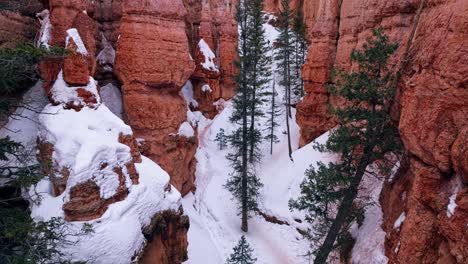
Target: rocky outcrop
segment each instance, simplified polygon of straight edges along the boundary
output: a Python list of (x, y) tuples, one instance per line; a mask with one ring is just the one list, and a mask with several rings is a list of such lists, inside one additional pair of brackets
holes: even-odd
[(39, 27), (38, 23), (32, 18), (13, 11), (2, 10), (0, 13), (0, 48), (10, 48), (14, 47), (17, 43), (21, 43), (29, 41), (33, 41), (37, 31)]
[(203, 39), (213, 51), (218, 61), (218, 67), (220, 71), (220, 78), (221, 96), (225, 99), (231, 98), (234, 94), (236, 69), (233, 63), (236, 57), (237, 41), (238, 32), (237, 31), (237, 23), (235, 18), (236, 8), (239, 0), (220, 0), (212, 1), (190, 0), (182, 0), (187, 10), (186, 23), (186, 29), (190, 45), (190, 49), (192, 57), (196, 58), (196, 54), (199, 41)]
[[(402, 166), (394, 180), (386, 183), (381, 197), (384, 214), (384, 229), (387, 233), (386, 244), (386, 254), (392, 263), (463, 263), (467, 261), (466, 243), (466, 225), (467, 161), (466, 155), (468, 115), (467, 65), (468, 53), (466, 26), (468, 22), (466, 14), (468, 7), (465, 1), (455, 0), (442, 2), (438, 1), (321, 1), (305, 1), (303, 6), (307, 24), (310, 44), (307, 62), (302, 69), (307, 95), (298, 106), (297, 118), (301, 131), (301, 144), (307, 143), (336, 124), (327, 112), (326, 104), (336, 105), (340, 103), (337, 99), (329, 96), (324, 86), (330, 81), (329, 75), (331, 68), (338, 67), (345, 70), (353, 70), (349, 57), (352, 49), (361, 47), (373, 28), (382, 27), (391, 40), (400, 43), (400, 48), (390, 62), (390, 66), (402, 72), (398, 86), (397, 103), (393, 110), (408, 157), (407, 166)], [(405, 219), (399, 227), (395, 227), (398, 219)], [(421, 3), (425, 3), (419, 14)], [(447, 208), (454, 208), (453, 213)]]
[(139, 263), (144, 264), (180, 264), (188, 259), (187, 247), (188, 243), (186, 234), (190, 225), (188, 217), (183, 215), (183, 211), (180, 208), (179, 211), (170, 210), (161, 212), (155, 215), (152, 219), (150, 224), (143, 231), (148, 243), (140, 259)]
[(123, 12), (120, 28), (120, 36), (117, 47), (115, 70), (122, 84), (125, 118), (135, 131), (136, 136), (145, 140), (146, 150), (144, 154), (157, 162), (171, 175), (171, 181), (178, 190), (185, 194), (193, 189), (194, 167), (194, 156), (198, 140), (194, 137), (188, 139), (183, 137), (175, 136), (181, 124), (187, 120), (187, 106), (183, 98), (179, 94), (180, 89), (193, 73), (194, 69), (194, 60), (190, 57), (188, 40), (185, 30), (184, 16), (186, 12), (182, 2), (176, 1), (124, 1), (122, 6)]

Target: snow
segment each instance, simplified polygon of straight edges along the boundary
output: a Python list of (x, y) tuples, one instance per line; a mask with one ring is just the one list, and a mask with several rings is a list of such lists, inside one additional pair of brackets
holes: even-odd
[(60, 103), (66, 104), (71, 103), (76, 106), (84, 105), (85, 104), (83, 100), (78, 94), (77, 90), (82, 89), (92, 93), (97, 100), (97, 106), (100, 101), (100, 97), (97, 90), (97, 82), (90, 75), (89, 80), (87, 85), (83, 87), (73, 87), (68, 85), (65, 81), (63, 77), (63, 72), (62, 70), (57, 74), (57, 79), (51, 89), (52, 98), (55, 102)]
[[(122, 161), (130, 158), (130, 154), (118, 152), (119, 149), (129, 151), (128, 147), (116, 142), (118, 131), (128, 135), (132, 131), (103, 104), (96, 109), (92, 109), (85, 107), (79, 112), (64, 109), (60, 106), (47, 105), (48, 101), (43, 91), (42, 82), (38, 83), (24, 94), (23, 101), (28, 103), (27, 108), (18, 108), (5, 126), (0, 129), (0, 137), (10, 136), (15, 140), (30, 148), (32, 154), (36, 152), (36, 140), (38, 132), (40, 137), (46, 137), (48, 141), (54, 142), (57, 158), (56, 162), (63, 164), (68, 162), (75, 171), (91, 161), (100, 162), (106, 157)], [(84, 237), (66, 237), (74, 243), (63, 245), (60, 249), (73, 261), (88, 261), (88, 263), (109, 263), (124, 264), (131, 263), (132, 257), (141, 250), (145, 243), (145, 239), (142, 233), (142, 228), (150, 223), (151, 218), (158, 212), (164, 210), (177, 210), (181, 204), (180, 193), (173, 187), (170, 192), (165, 190), (169, 183), (169, 175), (155, 163), (142, 155), (142, 162), (134, 164), (139, 175), (139, 185), (128, 185), (129, 194), (124, 200), (110, 205), (106, 212), (98, 219), (85, 222), (68, 222), (67, 227), (70, 233), (78, 232), (82, 227), (84, 223), (91, 223), (94, 232)], [(67, 191), (56, 197), (51, 196), (51, 184), (46, 177), (36, 187), (29, 190), (31, 195), (41, 194), (41, 199), (35, 201), (31, 206), (31, 216), (37, 220), (48, 220), (54, 217), (64, 217), (62, 207), (66, 199)], [(71, 174), (68, 184), (76, 181)], [(113, 186), (111, 181), (106, 188), (109, 190)], [(94, 150), (102, 152), (92, 154)], [(89, 170), (95, 167), (93, 163)]]
[(194, 130), (190, 124), (190, 123), (186, 121), (187, 122), (182, 123), (179, 128), (178, 133), (178, 135), (183, 136), (189, 138), (194, 136), (195, 135)]
[(123, 119), (123, 113), (122, 94), (119, 88), (117, 88), (114, 84), (110, 83), (100, 88), (100, 91), (99, 91), (102, 102), (104, 104), (108, 107), (110, 111), (121, 119)]
[[(229, 120), (233, 110), (232, 101), (217, 102), (223, 110), (212, 120), (207, 119), (199, 112), (188, 111), (188, 119), (192, 124), (197, 123), (199, 146), (196, 155), (197, 162), (196, 173), (196, 192), (183, 198), (184, 212), (189, 215), (191, 226), (188, 233), (189, 247), (187, 264), (215, 264), (224, 263), (226, 259), (241, 236), (245, 234), (258, 259), (257, 264), (285, 264), (289, 263), (300, 264), (309, 263), (309, 259), (303, 256), (309, 249), (309, 242), (298, 232), (297, 228), (304, 229), (307, 225), (302, 212), (290, 211), (288, 205), (289, 200), (298, 197), (300, 193), (300, 184), (304, 178), (304, 173), (311, 163), (314, 167), (317, 161), (327, 162), (336, 159), (333, 155), (319, 152), (313, 148), (313, 142), (299, 149), (299, 128), (295, 121), (295, 109), (291, 109), (294, 117), (290, 120), (294, 163), (288, 158), (287, 136), (283, 133), (285, 129), (285, 115), (281, 116), (278, 122), (282, 125), (277, 129), (280, 142), (274, 146), (273, 155), (269, 154), (269, 145), (266, 141), (260, 148), (264, 156), (261, 163), (256, 168), (257, 175), (265, 186), (261, 189), (260, 210), (287, 222), (291, 225), (280, 225), (268, 222), (262, 217), (254, 214), (249, 221), (249, 232), (245, 233), (240, 230), (240, 218), (237, 213), (237, 203), (232, 200), (232, 196), (223, 186), (230, 177), (231, 167), (226, 155), (231, 149), (219, 150), (215, 138), (220, 129), (224, 129), (226, 134), (230, 134), (236, 128)], [(271, 25), (265, 25), (271, 44), (279, 33)], [(325, 142), (328, 136), (328, 132), (317, 139), (316, 142)], [(279, 98), (283, 97), (283, 89), (278, 86)], [(258, 123), (264, 129), (265, 120), (261, 119)], [(191, 101), (191, 96), (184, 96), (187, 102)], [(294, 219), (300, 219), (303, 223), (298, 223)], [(273, 69), (277, 66), (272, 64)]]
[[(30, 157), (23, 161), (21, 165), (31, 165), (36, 163), (36, 147), (37, 129), (38, 125), (37, 118), (43, 108), (48, 102), (48, 100), (44, 93), (42, 86), (42, 82), (37, 82), (31, 89), (24, 94), (22, 102), (23, 106), (17, 108), (13, 114), (9, 117), (7, 122), (0, 130), (0, 138), (10, 137), (11, 140), (22, 143), (25, 155)], [(8, 162), (8, 166), (17, 165), (18, 160), (12, 158), (10, 161), (0, 161), (3, 165)], [(0, 179), (0, 185), (4, 183), (4, 179)]]
[(201, 89), (203, 92), (207, 92), (211, 93), (212, 91), (211, 87), (207, 84), (204, 84), (201, 88)]
[(395, 222), (394, 225), (394, 229), (400, 229), (401, 226), (406, 218), (406, 216), (405, 212), (402, 212)]
[(124, 168), (126, 163), (131, 160), (130, 148), (124, 144), (118, 142), (119, 134), (126, 135), (132, 134), (130, 127), (126, 125), (104, 105), (96, 109), (85, 107), (78, 112), (73, 110), (66, 110), (60, 105), (54, 106), (49, 104), (42, 110), (48, 114), (39, 114), (39, 137), (42, 141), (50, 143), (54, 146), (54, 150), (52, 158), (53, 167), (59, 171), (63, 168), (67, 168), (70, 172), (70, 176), (67, 183), (67, 190), (76, 185), (92, 178), (100, 188), (102, 198), (107, 199), (114, 195), (119, 184), (118, 176), (113, 170), (114, 166), (108, 166), (103, 169), (100, 168), (103, 163), (114, 165)]
[(187, 81), (181, 90), (182, 95), (185, 100), (187, 104), (187, 106), (198, 107), (199, 104), (198, 103), (194, 98), (193, 90), (193, 86), (190, 80), (187, 80)]
[(205, 60), (201, 64), (205, 70), (206, 69), (212, 71), (219, 72), (219, 70), (215, 63), (215, 55), (208, 45), (204, 40), (205, 39), (201, 39), (198, 44), (198, 46), (201, 52), (204, 56)]
[(352, 250), (352, 256), (353, 264), (365, 264), (370, 263), (381, 264), (385, 264), (389, 261), (385, 254), (385, 247), (384, 245), (386, 232), (382, 230), (383, 214), (379, 202), (379, 198), (383, 183), (383, 178), (378, 178), (372, 175), (366, 174), (363, 179), (360, 186), (360, 197), (364, 196), (369, 198), (371, 203), (366, 208), (364, 215), (364, 220), (361, 226), (358, 228), (356, 222), (349, 231), (355, 240), (354, 246)]
[(76, 28), (71, 28), (66, 31), (67, 34), (65, 43), (65, 47), (68, 47), (68, 45), (71, 38), (77, 46), (77, 52), (83, 55), (87, 55), (88, 53), (88, 52), (78, 32)]
[(457, 186), (454, 190), (452, 194), (449, 198), (449, 202), (447, 206), (447, 210), (446, 214), (449, 218), (453, 216), (458, 205), (456, 204), (456, 200), (458, 189), (459, 191), (459, 186)]
[(49, 14), (49, 10), (46, 9), (36, 14), (36, 17), (38, 17), (41, 27), (39, 33), (39, 37), (37, 41), (37, 46), (43, 46), (47, 48), (49, 48), (49, 43), (51, 35), (52, 26), (50, 22)]
[[(128, 196), (122, 201), (111, 204), (103, 216), (97, 219), (85, 222), (91, 224), (94, 232), (76, 241), (77, 243), (62, 249), (74, 261), (93, 261), (90, 263), (105, 263), (126, 264), (130, 263), (133, 256), (140, 251), (145, 243), (145, 239), (141, 231), (143, 227), (149, 224), (152, 216), (162, 210), (177, 210), (180, 205), (180, 194), (174, 187), (168, 192), (163, 191), (169, 181), (169, 175), (157, 165), (146, 157), (142, 157), (142, 163), (135, 164), (140, 177), (139, 184), (130, 186)], [(63, 216), (62, 206), (64, 194), (56, 197), (47, 194), (50, 183), (46, 180), (42, 180), (36, 188), (36, 192), (44, 192), (41, 205), (33, 205), (32, 216), (37, 219), (48, 219)], [(84, 222), (69, 222), (70, 231), (78, 231), (82, 226)]]

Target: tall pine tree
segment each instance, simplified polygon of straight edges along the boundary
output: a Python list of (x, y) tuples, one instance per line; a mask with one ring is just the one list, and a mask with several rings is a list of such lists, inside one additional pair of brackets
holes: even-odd
[(289, 0), (281, 0), (282, 7), (282, 11), (280, 15), (280, 25), (279, 29), (280, 33), (277, 39), (277, 46), (275, 55), (275, 59), (278, 63), (278, 71), (282, 78), (281, 85), (283, 85), (285, 90), (286, 121), (286, 130), (288, 141), (288, 153), (291, 160), (292, 158), (292, 151), (290, 129), (290, 118), (292, 118), (291, 107), (291, 99), (292, 77), (292, 72), (294, 56), (293, 34), (291, 29), (292, 13), (289, 4)]
[(304, 85), (301, 72), (302, 67), (305, 62), (307, 48), (306, 35), (306, 26), (304, 22), (304, 17), (301, 9), (297, 9), (294, 14), (294, 18), (292, 27), (294, 48), (294, 52), (293, 56), (294, 60), (293, 74), (294, 80), (292, 89), (294, 97), (292, 101), (296, 104), (300, 98), (304, 96)]
[(334, 115), (341, 125), (333, 131), (325, 144), (316, 146), (321, 151), (340, 153), (341, 158), (339, 162), (327, 164), (319, 164), (318, 169), (310, 168), (306, 174), (306, 178), (301, 185), (301, 196), (297, 200), (289, 202), (292, 208), (306, 211), (308, 221), (314, 225), (311, 238), (320, 244), (315, 254), (315, 264), (321, 264), (326, 263), (330, 252), (341, 245), (351, 224), (363, 209), (355, 203), (358, 192), (358, 187), (369, 165), (378, 160), (383, 162), (389, 153), (399, 153), (401, 148), (398, 131), (390, 116), (389, 107), (395, 93), (395, 75), (388, 69), (387, 60), (396, 50), (398, 45), (390, 42), (381, 29), (373, 31), (373, 37), (368, 39), (361, 51), (355, 50), (351, 53), (351, 61), (359, 66), (356, 72), (347, 73), (338, 71), (334, 76), (333, 84), (329, 88), (331, 94), (347, 99), (347, 104), (342, 108), (333, 109)]
[[(234, 171), (232, 172), (230, 177), (225, 186), (239, 203), (241, 219), (241, 228), (244, 232), (248, 232), (248, 220), (250, 213), (257, 208), (257, 197), (259, 193), (259, 189), (262, 185), (256, 175), (253, 167), (253, 163), (249, 162), (249, 149), (255, 149), (256, 143), (261, 141), (255, 137), (260, 137), (258, 130), (252, 124), (252, 115), (255, 119), (258, 98), (253, 96), (252, 81), (252, 68), (254, 64), (252, 55), (251, 38), (249, 35), (252, 31), (252, 10), (251, 12), (252, 4), (247, 1), (241, 1), (238, 7), (237, 18), (240, 31), (238, 53), (238, 61), (234, 63), (238, 69), (238, 74), (236, 80), (237, 87), (235, 96), (233, 99), (233, 112), (230, 118), (230, 121), (240, 126), (229, 136), (229, 140), (232, 147), (232, 152), (227, 157), (230, 161)], [(255, 142), (254, 146), (250, 148), (251, 142)]]
[(273, 153), (273, 144), (279, 142), (278, 138), (275, 133), (276, 132), (276, 128), (280, 126), (277, 120), (278, 118), (281, 114), (281, 110), (279, 107), (278, 100), (277, 98), (278, 94), (276, 90), (276, 83), (274, 78), (273, 81), (272, 89), (269, 95), (270, 97), (270, 108), (267, 112), (267, 116), (266, 129), (267, 134), (265, 138), (270, 144), (270, 155), (274, 154)]
[(260, 154), (258, 150), (258, 146), (263, 139), (257, 127), (256, 119), (265, 115), (261, 107), (267, 101), (266, 96), (268, 93), (265, 89), (271, 78), (271, 70), (270, 72), (271, 59), (268, 54), (269, 48), (266, 38), (263, 26), (263, 0), (248, 0), (246, 4), (248, 20), (247, 24), (247, 44), (249, 57), (251, 61), (251, 65), (247, 72), (247, 80), (250, 91), (251, 89), (250, 100), (250, 118), (249, 141), (249, 160), (252, 164), (260, 159)]
[(234, 251), (227, 260), (225, 264), (253, 264), (258, 260), (252, 256), (253, 250), (248, 243), (245, 237), (246, 236), (242, 236), (238, 243), (233, 249)]

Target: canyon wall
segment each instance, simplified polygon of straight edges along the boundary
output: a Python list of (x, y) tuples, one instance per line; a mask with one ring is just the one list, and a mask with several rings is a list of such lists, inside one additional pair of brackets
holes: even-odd
[[(45, 88), (48, 93), (63, 66), (65, 81), (76, 84), (83, 84), (91, 72), (101, 86), (111, 83), (120, 88), (122, 94), (123, 110), (123, 118), (132, 128), (139, 143), (140, 151), (162, 166), (171, 176), (171, 183), (184, 195), (194, 189), (195, 152), (198, 144), (196, 135), (185, 136), (178, 133), (182, 126), (187, 120), (187, 109), (198, 110), (210, 118), (217, 114), (216, 100), (232, 98), (234, 91), (234, 78), (236, 71), (232, 62), (236, 57), (237, 37), (237, 25), (235, 19), (236, 0), (219, 0), (215, 1), (187, 0), (168, 1), (144, 0), (139, 1), (111, 0), (94, 2), (84, 1), (50, 0), (43, 3), (48, 10), (48, 19), (52, 28), (47, 44), (61, 46), (65, 44), (65, 33), (67, 29), (74, 28), (81, 32), (89, 32), (81, 35), (90, 45), (86, 64), (77, 62), (85, 58), (72, 55), (63, 60), (55, 58), (42, 62), (40, 68)], [(207, 44), (208, 48), (215, 55), (216, 69), (211, 71), (202, 68), (204, 57), (200, 55), (199, 45), (202, 41)], [(188, 80), (192, 82), (194, 98), (198, 103), (196, 107), (188, 106), (180, 90)]]
[[(468, 30), (468, 2), (461, 0), (438, 1), (434, 0), (382, 1), (372, 0), (318, 1), (304, 1), (303, 7), (308, 27), (308, 36), (310, 43), (307, 61), (303, 68), (303, 75), (307, 95), (297, 107), (297, 120), (301, 130), (301, 144), (306, 144), (336, 124), (327, 111), (327, 104), (338, 104), (337, 100), (328, 94), (325, 87), (330, 80), (329, 71), (336, 66), (347, 71), (353, 69), (349, 56), (352, 49), (361, 47), (373, 28), (382, 27), (391, 40), (400, 43), (400, 48), (390, 62), (394, 70), (401, 70), (402, 75), (398, 87), (397, 104), (393, 110), (407, 154), (407, 158), (392, 181), (386, 180), (381, 197), (384, 220), (383, 227), (387, 234), (385, 243), (386, 253), (391, 263), (466, 263), (468, 259), (467, 243), (468, 195), (467, 129), (468, 125)], [(404, 218), (402, 225), (396, 228), (395, 222)], [(422, 8), (419, 17), (417, 11)]]

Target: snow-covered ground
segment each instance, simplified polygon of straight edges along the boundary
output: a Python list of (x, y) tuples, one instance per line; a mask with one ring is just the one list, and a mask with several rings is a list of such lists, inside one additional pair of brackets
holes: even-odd
[[(262, 147), (263, 158), (257, 169), (257, 174), (264, 186), (261, 190), (260, 210), (265, 213), (290, 224), (282, 225), (269, 222), (259, 215), (254, 215), (249, 221), (249, 231), (246, 235), (248, 241), (253, 247), (259, 263), (279, 264), (294, 263), (308, 263), (308, 259), (303, 256), (308, 250), (309, 243), (303, 239), (297, 229), (305, 226), (293, 219), (303, 220), (302, 214), (297, 212), (291, 212), (288, 207), (288, 201), (298, 196), (299, 192), (299, 186), (303, 179), (305, 170), (313, 163), (330, 159), (330, 155), (320, 153), (312, 148), (312, 143), (298, 150), (299, 134), (299, 128), (296, 123), (294, 116), (291, 120), (291, 133), (292, 145), (294, 150), (293, 157), (294, 162), (289, 159), (284, 113), (278, 120), (281, 125), (277, 129), (276, 133), (280, 140), (274, 147), (274, 153), (270, 156), (269, 143), (265, 141)], [(226, 157), (230, 149), (220, 150), (214, 140), (221, 127), (228, 134), (236, 128), (229, 120), (233, 109), (231, 102), (226, 102), (223, 111), (212, 120), (205, 119), (198, 114), (198, 132), (200, 145), (196, 154), (197, 163), (196, 174), (196, 180), (197, 192), (187, 195), (183, 200), (184, 210), (189, 216), (191, 224), (188, 235), (189, 241), (189, 260), (185, 263), (192, 264), (216, 264), (223, 263), (232, 251), (233, 247), (244, 233), (240, 229), (240, 218), (238, 214), (237, 205), (232, 196), (223, 186), (230, 177), (231, 167)], [(278, 34), (277, 30), (266, 23), (264, 27), (270, 43), (274, 42)], [(283, 98), (283, 87), (276, 85), (279, 98)], [(259, 120), (260, 130), (264, 130), (266, 120)], [(323, 143), (326, 139), (327, 135), (324, 135), (317, 140)], [(272, 71), (277, 67), (272, 64)], [(275, 83), (280, 83), (278, 77)], [(270, 106), (266, 105), (264, 111)]]
[[(291, 135), (293, 151), (293, 161), (289, 160), (287, 142), (285, 118), (284, 112), (279, 121), (280, 125), (276, 132), (281, 142), (274, 145), (274, 150), (271, 156), (268, 141), (262, 145), (263, 159), (257, 167), (257, 174), (264, 186), (261, 190), (260, 210), (265, 213), (290, 224), (286, 225), (275, 224), (267, 221), (260, 215), (254, 215), (249, 221), (249, 232), (245, 233), (240, 230), (240, 217), (237, 213), (237, 205), (232, 196), (223, 186), (230, 177), (231, 167), (226, 157), (230, 149), (220, 150), (214, 140), (222, 127), (227, 135), (236, 128), (229, 120), (233, 109), (231, 102), (226, 102), (224, 110), (212, 120), (205, 119), (198, 113), (188, 113), (198, 119), (198, 133), (200, 145), (196, 154), (197, 163), (196, 174), (197, 191), (183, 198), (184, 211), (189, 215), (191, 224), (188, 235), (189, 243), (189, 258), (186, 264), (215, 264), (224, 263), (228, 256), (232, 253), (232, 249), (243, 234), (253, 248), (259, 264), (302, 264), (311, 261), (304, 255), (309, 249), (309, 242), (302, 237), (297, 228), (305, 229), (307, 225), (301, 212), (289, 211), (288, 200), (298, 197), (305, 170), (319, 161), (327, 163), (335, 158), (330, 154), (321, 153), (312, 148), (315, 142), (324, 143), (328, 137), (326, 133), (308, 145), (298, 149), (299, 135), (299, 128), (295, 121), (295, 109), (291, 123)], [(356, 259), (355, 263), (368, 263), (369, 257), (379, 263), (386, 263), (386, 257), (382, 254), (384, 233), (381, 229), (382, 214), (378, 203), (367, 210), (364, 225), (353, 230), (357, 243), (353, 255)], [(279, 32), (271, 25), (265, 23), (264, 27), (269, 41), (273, 44)], [(373, 181), (374, 191), (371, 196), (376, 199), (380, 192), (381, 183)], [(285, 90), (278, 84), (280, 79), (276, 76), (276, 88), (281, 100)], [(260, 131), (264, 128), (265, 120), (260, 120)], [(277, 67), (271, 64), (273, 73)], [(186, 89), (192, 87), (186, 84)], [(194, 100), (189, 97), (188, 101)]]

